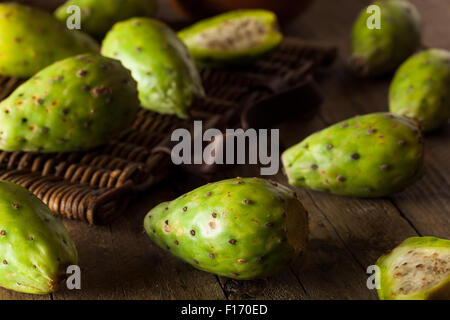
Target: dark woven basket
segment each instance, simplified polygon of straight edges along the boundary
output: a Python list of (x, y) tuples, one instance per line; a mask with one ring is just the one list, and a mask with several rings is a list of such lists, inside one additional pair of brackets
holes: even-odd
[[(46, 203), (55, 214), (71, 219), (81, 220), (91, 224), (105, 224), (124, 211), (132, 196), (149, 188), (163, 179), (169, 171), (170, 158), (165, 153), (157, 151), (159, 147), (168, 145), (168, 139), (175, 128), (190, 128), (193, 119), (208, 120), (209, 126), (222, 127), (229, 125), (236, 126), (243, 107), (259, 99), (270, 97), (279, 90), (293, 85), (315, 72), (318, 68), (328, 66), (334, 59), (336, 55), (334, 48), (327, 48), (306, 44), (296, 39), (286, 39), (282, 46), (275, 52), (250, 67), (234, 69), (219, 70), (207, 69), (201, 70), (207, 96), (194, 102), (190, 120), (182, 120), (173, 116), (163, 115), (142, 109), (139, 114), (132, 128), (126, 132), (116, 141), (97, 149), (86, 152), (55, 154), (44, 154), (20, 152), (0, 152), (0, 178), (20, 185), (28, 189)], [(4, 99), (22, 82), (18, 79), (0, 77), (0, 100)]]

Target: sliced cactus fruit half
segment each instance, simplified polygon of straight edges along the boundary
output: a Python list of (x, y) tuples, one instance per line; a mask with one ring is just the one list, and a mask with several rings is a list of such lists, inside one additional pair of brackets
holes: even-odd
[(278, 28), (277, 18), (275, 14), (269, 11), (263, 10), (240, 10), (230, 12), (211, 18), (203, 20), (183, 30), (178, 33), (179, 37), (185, 42), (195, 60), (202, 65), (217, 65), (243, 63), (253, 60), (274, 49), (282, 42), (283, 37)]
[(427, 299), (438, 300), (450, 300), (450, 240), (436, 238), (434, 237), (412, 237), (407, 239), (393, 250), (379, 258), (376, 264), (380, 269), (376, 278), (379, 286), (378, 295), (381, 300), (423, 300)]

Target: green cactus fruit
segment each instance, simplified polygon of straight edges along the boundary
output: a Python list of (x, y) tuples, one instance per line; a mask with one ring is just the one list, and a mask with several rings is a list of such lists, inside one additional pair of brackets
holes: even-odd
[(99, 51), (99, 47), (97, 43), (87, 35), (79, 31), (73, 30), (69, 30), (49, 13), (33, 8), (15, 3), (0, 3), (0, 75), (23, 78), (28, 78), (47, 66), (59, 60), (79, 54)]
[(77, 252), (76, 248), (63, 224), (56, 218), (45, 204), (26, 189), (9, 182), (0, 181), (0, 286), (19, 292), (37, 294), (44, 294), (56, 291), (65, 278), (67, 266), (78, 264)]
[(126, 21), (117, 23), (104, 39), (102, 50), (102, 55), (120, 60), (124, 66), (130, 70), (138, 83), (139, 97), (143, 107), (163, 114), (175, 114), (182, 118), (186, 118), (188, 110), (195, 96), (204, 94), (199, 73), (184, 44), (170, 28), (161, 22), (147, 18), (134, 18)]
[(375, 11), (368, 12), (366, 7), (362, 12), (353, 26), (352, 37), (352, 55), (350, 59), (350, 65), (353, 71), (358, 75), (362, 77), (379, 76), (392, 72), (403, 62), (421, 46), (421, 21), (418, 11), (412, 4), (407, 1), (401, 0), (382, 0), (374, 3), (380, 10), (380, 26), (379, 30), (370, 24)]
[(282, 162), (290, 184), (296, 187), (302, 187), (341, 195), (361, 197), (381, 197), (400, 191), (420, 178), (422, 173), (424, 148), (421, 134), (416, 123), (410, 118), (383, 113), (375, 113), (349, 119), (334, 125), (310, 136), (298, 144), (285, 151), (282, 155)]
[(93, 148), (109, 141), (131, 125), (135, 118), (140, 107), (137, 95), (136, 83), (132, 78), (130, 72), (121, 65), (118, 61), (104, 57), (98, 54), (87, 54), (62, 60), (44, 69), (19, 87), (6, 99), (0, 103), (0, 149), (8, 151), (68, 152)]
[(450, 116), (450, 91), (448, 88), (450, 81), (450, 52), (444, 50), (432, 49), (417, 54), (408, 59), (399, 69), (396, 74), (390, 88), (390, 111), (395, 114), (407, 116), (416, 119), (420, 124), (423, 131), (431, 131), (438, 128), (446, 123)]
[(376, 280), (378, 293), (380, 300), (450, 300), (450, 240), (441, 239), (433, 237), (412, 237), (407, 239), (393, 250), (379, 258), (376, 264), (380, 269), (376, 274)]
[(270, 11), (262, 10), (239, 10), (222, 14), (215, 17), (203, 20), (179, 32), (178, 35), (187, 45), (191, 54), (200, 65), (205, 65), (209, 66), (241, 63), (245, 63), (255, 59), (278, 47), (282, 41), (283, 37), (278, 28), (278, 24), (276, 15)]
[(305, 247), (308, 236), (308, 214), (293, 192), (287, 188), (274, 182), (258, 178), (236, 178), (205, 185), (169, 202), (162, 203), (150, 211), (145, 218), (144, 227), (150, 238), (157, 244), (196, 268), (208, 272), (236, 279), (245, 280), (270, 276), (293, 260)]
[(82, 30), (98, 38), (103, 37), (115, 23), (124, 20), (137, 16), (146, 16), (151, 17), (155, 14), (157, 6), (157, 0), (69, 0), (55, 11), (56, 18), (64, 22), (74, 13), (70, 10), (72, 6), (78, 6), (81, 10), (81, 26)]

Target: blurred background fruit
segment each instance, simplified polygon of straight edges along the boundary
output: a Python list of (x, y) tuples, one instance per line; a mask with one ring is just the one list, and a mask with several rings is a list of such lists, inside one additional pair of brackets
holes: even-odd
[(266, 9), (275, 12), (278, 16), (281, 22), (284, 23), (291, 21), (306, 10), (314, 0), (230, 0), (199, 0), (195, 1), (179, 0), (168, 0), (172, 7), (189, 20), (196, 20), (221, 13), (232, 10), (241, 9), (253, 9), (257, 8), (262, 9)]

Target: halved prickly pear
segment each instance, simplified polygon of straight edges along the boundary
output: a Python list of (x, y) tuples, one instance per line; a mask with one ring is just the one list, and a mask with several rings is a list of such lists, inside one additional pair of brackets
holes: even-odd
[(385, 255), (379, 258), (376, 264), (380, 269), (376, 276), (376, 281), (379, 286), (378, 293), (380, 300), (422, 300), (429, 299), (450, 300), (450, 240), (441, 239), (433, 237), (410, 237), (394, 249)]
[(98, 52), (99, 48), (98, 44), (86, 34), (76, 30), (69, 30), (49, 13), (42, 11), (38, 9), (14, 3), (0, 3), (0, 74), (3, 75), (23, 78), (27, 78), (56, 61), (79, 54), (91, 52)]
[(150, 211), (145, 218), (144, 223), (145, 230), (153, 241), (161, 247), (198, 269), (236, 279), (250, 279), (270, 276), (293, 260), (305, 247), (308, 236), (308, 215), (300, 202), (292, 191), (277, 183), (258, 178), (236, 178), (209, 184), (194, 190), (170, 202), (162, 203)]
[(121, 65), (119, 61), (107, 58), (97, 54), (86, 54), (59, 61), (44, 69), (19, 87), (6, 99), (0, 103), (0, 150), (10, 151), (67, 152), (93, 148), (106, 143), (117, 136), (131, 125), (136, 116), (140, 106), (137, 94), (136, 82), (132, 78), (130, 72)]
[(121, 61), (123, 65), (131, 71), (134, 78), (138, 83), (139, 97), (143, 107), (165, 114), (174, 114), (185, 119), (188, 114), (188, 109), (191, 105), (195, 96), (200, 96), (204, 94), (199, 73), (184, 44), (168, 26), (156, 20), (145, 18), (134, 18), (129, 20), (117, 23), (105, 37), (102, 48), (102, 54)]
[(396, 74), (390, 88), (390, 110), (392, 113), (406, 116), (416, 119), (420, 124), (424, 131), (430, 131), (436, 129), (446, 123), (450, 116), (450, 92), (449, 88), (450, 78), (450, 52), (445, 50), (435, 49), (430, 49), (417, 54), (408, 59), (399, 69)]
[(382, 197), (402, 190), (416, 181), (421, 175), (423, 167), (423, 159), (424, 149), (422, 135), (415, 121), (407, 117), (397, 116), (387, 113), (374, 113), (349, 119), (329, 127), (308, 137), (282, 154), (284, 169), (291, 185), (342, 195), (362, 197)]
[(57, 290), (66, 276), (66, 268), (71, 265), (76, 265), (78, 258), (76, 248), (63, 224), (57, 219), (43, 202), (24, 188), (8, 182), (0, 181), (0, 286), (9, 289), (20, 292), (36, 294), (46, 294)]
[(198, 63), (202, 65), (220, 65), (234, 63), (244, 63), (253, 60), (274, 49), (282, 42), (283, 37), (278, 28), (277, 18), (274, 13), (264, 10), (238, 10), (219, 15), (215, 17), (203, 20), (179, 32), (178, 34), (188, 47), (191, 54)]
[(157, 0), (70, 0), (55, 10), (55, 16), (60, 20), (64, 22), (74, 13), (68, 10), (72, 6), (78, 6), (81, 10), (81, 30), (98, 38), (104, 36), (111, 27), (117, 22), (137, 16), (146, 16), (151, 17), (155, 14), (157, 6)]
[(368, 7), (364, 9), (359, 16), (353, 27), (352, 36), (352, 55), (350, 59), (350, 66), (356, 74), (363, 77), (370, 76), (379, 76), (392, 72), (413, 53), (418, 49), (421, 43), (421, 25), (420, 16), (414, 5), (407, 1), (403, 0), (381, 0), (373, 3), (380, 11), (380, 26), (371, 25), (377, 11), (367, 11)]

